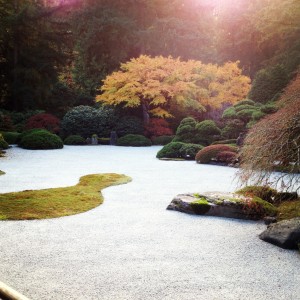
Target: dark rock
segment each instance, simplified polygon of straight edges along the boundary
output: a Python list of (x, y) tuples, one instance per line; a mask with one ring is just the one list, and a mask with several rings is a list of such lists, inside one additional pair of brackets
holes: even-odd
[(265, 218), (263, 219), (265, 224), (268, 225), (274, 223), (278, 222), (277, 221), (277, 218), (276, 217), (266, 216), (267, 217), (263, 217)]
[(178, 211), (190, 214), (213, 216), (217, 216), (231, 218), (254, 220), (261, 220), (267, 215), (276, 215), (276, 209), (269, 203), (259, 198), (251, 199), (247, 197), (233, 193), (209, 192), (211, 193), (195, 194), (181, 194), (176, 196), (171, 202), (167, 209)]
[(300, 242), (300, 217), (292, 219), (280, 221), (280, 222), (269, 225), (267, 229), (259, 235), (260, 239), (286, 249), (298, 249), (298, 245)]

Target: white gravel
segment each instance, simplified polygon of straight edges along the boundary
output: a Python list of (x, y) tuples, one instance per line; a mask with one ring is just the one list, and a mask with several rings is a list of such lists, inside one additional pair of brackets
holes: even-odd
[(186, 192), (232, 191), (237, 187), (232, 182), (236, 169), (198, 164), (191, 162), (158, 161), (155, 156), (160, 147), (142, 148), (129, 148), (104, 146), (68, 147), (62, 150), (40, 151), (31, 151), (14, 148), (7, 151), (7, 157), (0, 160), (0, 169), (8, 173), (0, 178), (0, 192), (5, 192), (73, 185), (77, 183), (80, 176), (95, 173), (115, 172), (131, 176), (134, 181), (128, 184), (109, 188), (104, 191), (104, 204), (88, 212), (74, 216), (38, 221), (10, 221), (0, 222), (0, 280), (32, 299), (99, 299), (103, 300), (132, 299), (204, 300), (219, 299), (300, 299), (300, 257), (298, 252), (284, 250), (259, 240), (257, 236), (266, 227), (261, 223), (209, 217), (192, 216), (165, 209), (175, 194)]

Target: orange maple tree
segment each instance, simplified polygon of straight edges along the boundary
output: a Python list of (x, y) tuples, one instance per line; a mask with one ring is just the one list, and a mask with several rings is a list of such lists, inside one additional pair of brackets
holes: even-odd
[(135, 107), (142, 106), (143, 110), (144, 122), (147, 123), (149, 119), (149, 114), (155, 117), (166, 118), (172, 117), (172, 107), (179, 106), (187, 111), (190, 109), (201, 111), (205, 111), (205, 106), (218, 107), (223, 103), (235, 103), (246, 96), (250, 87), (250, 79), (242, 74), (241, 70), (238, 66), (238, 62), (229, 62), (221, 66), (210, 64), (204, 64), (199, 61), (192, 60), (186, 61), (181, 61), (180, 58), (164, 57), (160, 56), (154, 57), (144, 55), (130, 60), (129, 62), (121, 64), (120, 70), (107, 76), (99, 90), (101, 94), (96, 97), (96, 101), (115, 106), (122, 104), (126, 107)]

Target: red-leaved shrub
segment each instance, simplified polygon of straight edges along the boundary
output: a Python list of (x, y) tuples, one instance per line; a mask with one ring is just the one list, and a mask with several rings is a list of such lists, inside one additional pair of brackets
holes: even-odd
[(40, 113), (29, 118), (26, 123), (25, 127), (27, 130), (37, 128), (45, 129), (53, 133), (58, 133), (59, 131), (60, 121), (58, 118), (51, 114), (45, 113)]
[(234, 162), (237, 158), (237, 154), (236, 152), (228, 151), (222, 151), (218, 153), (216, 157), (216, 160), (223, 163), (229, 164)]
[(173, 135), (173, 133), (172, 129), (169, 128), (169, 125), (167, 121), (163, 119), (157, 118), (151, 118), (149, 122), (145, 127), (144, 135), (148, 137), (156, 137), (165, 135), (165, 136), (169, 135)]
[(217, 159), (217, 155), (222, 152), (231, 152), (235, 153), (237, 152), (237, 148), (233, 146), (223, 145), (219, 144), (217, 145), (212, 145), (208, 146), (201, 150), (197, 153), (195, 158), (197, 163), (204, 164), (208, 163), (213, 159)]

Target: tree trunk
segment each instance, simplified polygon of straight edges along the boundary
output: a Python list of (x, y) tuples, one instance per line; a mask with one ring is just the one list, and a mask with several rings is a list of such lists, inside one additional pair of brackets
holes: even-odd
[(148, 111), (148, 106), (147, 104), (143, 102), (142, 104), (143, 120), (144, 125), (150, 124), (149, 123), (149, 119), (150, 119)]

